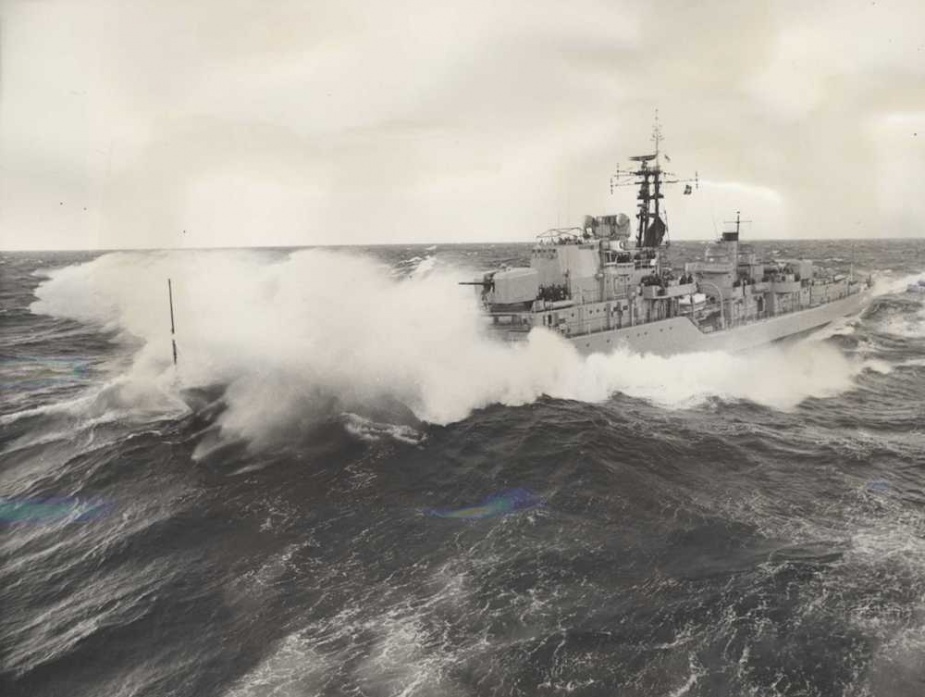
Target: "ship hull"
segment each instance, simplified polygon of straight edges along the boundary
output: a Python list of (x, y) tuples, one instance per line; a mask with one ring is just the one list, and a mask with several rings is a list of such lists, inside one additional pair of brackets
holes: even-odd
[(607, 353), (617, 348), (627, 348), (635, 352), (667, 356), (682, 353), (709, 351), (739, 352), (751, 349), (818, 329), (834, 321), (860, 312), (873, 296), (869, 289), (841, 299), (813, 308), (764, 319), (726, 330), (709, 333), (702, 332), (688, 317), (677, 317), (649, 323), (569, 338), (582, 354)]

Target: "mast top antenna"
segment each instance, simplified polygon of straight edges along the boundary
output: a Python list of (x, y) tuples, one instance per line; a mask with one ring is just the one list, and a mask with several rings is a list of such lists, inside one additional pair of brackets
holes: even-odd
[(660, 144), (663, 138), (661, 130), (658, 112), (656, 108), (655, 113), (653, 131), (651, 139), (655, 144), (655, 155), (658, 156)]
[[(737, 239), (740, 232), (740, 228), (742, 223), (752, 223), (752, 220), (745, 220), (741, 219), (741, 214), (738, 209), (736, 212), (736, 219), (723, 221), (723, 223), (728, 225), (735, 224), (735, 231), (734, 233)], [(723, 235), (731, 234), (731, 231), (728, 232), (724, 231)]]

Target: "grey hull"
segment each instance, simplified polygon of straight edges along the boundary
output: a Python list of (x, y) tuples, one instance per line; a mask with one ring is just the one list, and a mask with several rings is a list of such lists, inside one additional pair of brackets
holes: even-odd
[(747, 350), (822, 327), (834, 321), (860, 312), (872, 298), (872, 291), (866, 290), (845, 298), (812, 308), (766, 319), (722, 331), (703, 333), (688, 317), (677, 317), (651, 323), (569, 338), (582, 354), (607, 353), (617, 348), (624, 347), (638, 353), (647, 353), (665, 356), (683, 353), (720, 350), (730, 352)]

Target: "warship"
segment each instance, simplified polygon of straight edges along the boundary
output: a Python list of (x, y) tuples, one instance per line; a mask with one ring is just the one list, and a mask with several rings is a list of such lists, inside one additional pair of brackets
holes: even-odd
[(529, 268), (506, 267), (486, 273), (480, 280), (465, 283), (479, 287), (481, 304), (491, 332), (508, 341), (524, 341), (532, 330), (554, 331), (573, 343), (582, 354), (606, 353), (622, 346), (635, 352), (662, 355), (712, 350), (741, 351), (806, 333), (862, 310), (872, 295), (870, 279), (856, 280), (852, 269), (846, 274), (814, 267), (813, 261), (802, 259), (759, 259), (754, 249), (740, 241), (742, 219), (737, 211), (734, 229), (722, 232), (720, 239), (705, 246), (702, 258), (684, 263), (683, 269), (673, 268), (667, 259), (668, 231), (661, 201), (667, 184), (684, 184), (684, 195), (699, 187), (699, 177), (683, 180), (662, 169), (659, 147), (662, 136), (656, 121), (653, 153), (631, 157), (632, 167), (618, 171), (611, 180), (611, 190), (619, 186), (638, 186), (635, 239), (631, 239), (631, 219), (625, 214), (585, 217), (583, 227), (551, 229), (540, 235), (532, 249)]

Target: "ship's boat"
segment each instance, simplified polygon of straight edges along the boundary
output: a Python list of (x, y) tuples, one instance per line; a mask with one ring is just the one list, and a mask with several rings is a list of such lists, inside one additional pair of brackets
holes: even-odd
[(658, 147), (661, 136), (656, 125), (656, 153), (632, 157), (633, 168), (618, 172), (611, 186), (631, 184), (638, 187), (635, 239), (631, 239), (631, 220), (627, 215), (587, 216), (582, 227), (549, 230), (539, 236), (531, 252), (529, 267), (499, 269), (485, 274), (482, 279), (468, 283), (479, 288), (481, 302), (491, 330), (508, 341), (520, 341), (538, 327), (561, 334), (584, 353), (607, 352), (623, 345), (635, 351), (664, 355), (703, 350), (743, 350), (806, 332), (861, 310), (870, 299), (870, 280), (814, 268), (813, 262), (802, 259), (759, 259), (752, 248), (740, 242), (742, 221), (737, 212), (734, 227), (704, 249), (703, 257), (673, 269), (665, 258), (668, 231), (661, 205), (664, 185), (685, 182), (685, 195), (698, 185), (697, 177), (684, 181), (661, 169)]

